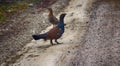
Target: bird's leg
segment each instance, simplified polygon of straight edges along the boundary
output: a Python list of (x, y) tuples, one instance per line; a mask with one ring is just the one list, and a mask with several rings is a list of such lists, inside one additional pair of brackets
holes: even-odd
[(52, 39), (50, 39), (50, 43), (53, 45)]
[(56, 38), (55, 41), (57, 44), (61, 44), (63, 43), (59, 43)]

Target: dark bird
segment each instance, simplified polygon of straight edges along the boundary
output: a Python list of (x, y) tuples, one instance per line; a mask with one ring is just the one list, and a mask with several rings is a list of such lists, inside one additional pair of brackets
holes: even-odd
[(53, 26), (59, 23), (58, 19), (53, 15), (53, 11), (52, 8), (47, 8), (49, 12), (48, 17), (49, 22), (53, 24)]
[(61, 37), (64, 32), (65, 28), (64, 30), (64, 18), (66, 14), (64, 13), (60, 15), (60, 19), (58, 24), (50, 30), (47, 32), (43, 34), (37, 35), (32, 35), (33, 39), (37, 40), (42, 39), (46, 40), (50, 40), (50, 42), (53, 46), (53, 44), (52, 40), (54, 39), (57, 44), (61, 44), (56, 40), (59, 39)]

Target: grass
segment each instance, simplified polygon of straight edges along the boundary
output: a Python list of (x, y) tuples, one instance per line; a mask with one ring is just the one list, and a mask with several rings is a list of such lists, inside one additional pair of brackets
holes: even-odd
[(4, 23), (7, 19), (8, 18), (15, 14), (16, 13), (24, 11), (28, 6), (28, 4), (0, 4), (0, 23)]
[(30, 3), (34, 4), (38, 4), (42, 2), (43, 1), (45, 0), (21, 0), (21, 1), (17, 3), (7, 4), (6, 3), (2, 4), (0, 2), (0, 24), (4, 23), (2, 24), (6, 23), (6, 20), (13, 15), (19, 12), (23, 12), (26, 8), (27, 9)]

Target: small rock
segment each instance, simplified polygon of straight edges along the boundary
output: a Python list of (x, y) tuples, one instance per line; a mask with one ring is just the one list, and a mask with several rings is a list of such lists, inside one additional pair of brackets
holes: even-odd
[(87, 21), (86, 23), (88, 23)]
[(30, 2), (29, 7), (33, 7), (33, 3), (31, 3)]
[(81, 7), (83, 5), (80, 4), (75, 7)]
[(67, 52), (70, 53), (70, 51)]

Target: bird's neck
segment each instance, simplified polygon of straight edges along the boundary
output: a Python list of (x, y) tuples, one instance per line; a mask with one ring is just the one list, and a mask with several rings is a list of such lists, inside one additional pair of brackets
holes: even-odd
[(56, 26), (61, 29), (62, 29), (63, 33), (64, 31), (64, 19), (60, 19), (60, 21), (58, 25)]
[(64, 25), (64, 18), (60, 18), (60, 23), (63, 23)]
[(49, 16), (53, 15), (53, 11), (51, 9), (49, 12)]

